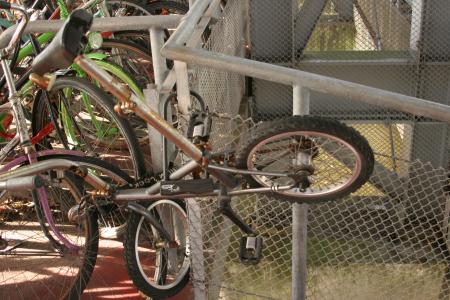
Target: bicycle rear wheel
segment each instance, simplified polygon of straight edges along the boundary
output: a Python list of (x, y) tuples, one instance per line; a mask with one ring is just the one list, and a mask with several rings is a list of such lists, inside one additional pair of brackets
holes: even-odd
[[(105, 39), (101, 48), (95, 51), (106, 55), (105, 60), (118, 66), (132, 78), (137, 85), (138, 89), (143, 90), (147, 87), (147, 85), (154, 82), (154, 77), (152, 57), (145, 48), (129, 40), (109, 39)], [(145, 160), (149, 163), (150, 152), (148, 130), (146, 122), (135, 115), (130, 115), (127, 120), (131, 124), (138, 139)]]
[(102, 44), (101, 48), (94, 52), (101, 52), (107, 56), (106, 60), (114, 63), (119, 66), (129, 75), (135, 80), (141, 90), (145, 89), (149, 83), (154, 82), (154, 75), (152, 58), (148, 50), (138, 44), (128, 40), (114, 39), (105, 39)]
[(86, 206), (82, 205), (79, 209), (83, 217), (76, 220), (70, 220), (62, 207), (62, 203), (81, 203), (82, 194), (68, 176), (59, 180), (50, 182), (45, 188), (55, 225), (64, 237), (80, 249), (74, 252), (68, 249), (50, 233), (45, 231), (42, 220), (42, 210), (37, 192), (33, 192), (33, 197), (29, 193), (15, 194), (15, 196), (3, 197), (0, 206), (0, 233), (3, 241), (7, 242), (5, 247), (0, 251), (0, 299), (79, 299), (89, 280), (95, 266), (98, 248), (98, 234), (97, 215)]
[(147, 3), (148, 10), (153, 14), (156, 15), (175, 15), (173, 14), (183, 15), (185, 14), (189, 11), (189, 7), (188, 3), (183, 3), (175, 1), (165, 0), (161, 1), (152, 1)]
[(355, 191), (367, 181), (373, 171), (374, 163), (374, 155), (366, 139), (354, 129), (334, 120), (318, 117), (306, 116), (300, 117), (296, 116), (265, 123), (256, 127), (243, 138), (243, 143), (236, 156), (236, 164), (238, 168), (260, 171), (282, 173), (290, 177), (277, 176), (251, 175), (246, 177), (248, 182), (253, 185), (269, 187), (298, 185), (290, 190), (276, 192), (277, 198), (303, 203), (314, 203), (336, 199), (347, 195)]
[(140, 1), (130, 0), (108, 0), (108, 9), (111, 17), (135, 16), (149, 15), (150, 13), (147, 5), (146, 5)]
[[(111, 17), (132, 16), (142, 16), (151, 15), (149, 8), (143, 2), (131, 0), (108, 0), (108, 9)], [(134, 42), (146, 48), (146, 49), (150, 49), (149, 31), (142, 31), (134, 30), (132, 31), (118, 31), (114, 32), (114, 36), (120, 39), (126, 39)]]

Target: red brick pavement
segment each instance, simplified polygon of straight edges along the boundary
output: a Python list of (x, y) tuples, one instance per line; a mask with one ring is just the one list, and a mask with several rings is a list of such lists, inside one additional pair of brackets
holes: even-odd
[[(92, 299), (120, 299), (141, 300), (146, 298), (141, 296), (129, 278), (126, 269), (123, 258), (123, 248), (121, 243), (117, 241), (102, 241), (101, 244), (97, 264), (88, 286), (85, 291), (82, 298), (83, 300)], [(183, 300), (192, 299), (191, 287), (189, 285), (177, 295), (168, 299), (172, 300)]]

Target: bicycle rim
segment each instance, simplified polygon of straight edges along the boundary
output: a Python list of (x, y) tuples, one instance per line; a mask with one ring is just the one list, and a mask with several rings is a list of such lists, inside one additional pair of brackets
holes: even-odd
[(83, 217), (76, 221), (70, 221), (63, 208), (67, 205), (75, 205), (80, 202), (80, 192), (75, 190), (73, 186), (64, 179), (58, 182), (53, 181), (46, 189), (54, 221), (61, 234), (72, 243), (79, 247), (79, 251), (73, 253), (69, 251), (50, 234), (43, 231), (43, 223), (39, 216), (39, 200), (28, 194), (20, 194), (2, 199), (0, 218), (1, 218), (0, 229), (3, 238), (8, 241), (8, 247), (0, 252), (0, 266), (1, 270), (0, 281), (0, 298), (8, 300), (12, 295), (14, 299), (77, 299), (85, 288), (95, 266), (98, 244), (98, 230), (95, 215), (88, 210), (83, 208)]
[[(267, 139), (257, 144), (251, 152), (248, 158), (247, 164), (250, 170), (257, 170), (283, 172), (288, 174), (292, 174), (296, 172), (296, 163), (292, 163), (301, 150), (312, 156), (318, 155), (312, 160), (312, 166), (314, 169), (314, 174), (310, 175), (311, 185), (304, 191), (301, 192), (298, 187), (282, 193), (291, 196), (295, 196), (301, 194), (304, 196), (315, 195), (319, 196), (336, 192), (349, 186), (356, 181), (361, 171), (361, 158), (356, 150), (348, 143), (326, 133), (309, 131), (299, 131), (280, 134)], [(292, 184), (292, 179), (285, 177), (274, 177), (255, 175), (252, 177), (262, 185), (267, 186), (276, 184), (281, 185), (287, 185)], [(324, 151), (325, 147), (334, 153)], [(306, 148), (304, 144), (312, 144)]]
[(184, 287), (187, 282), (190, 264), (189, 259), (189, 240), (187, 218), (185, 210), (176, 202), (169, 200), (160, 200), (150, 205), (146, 210), (151, 214), (159, 221), (177, 243), (177, 247), (170, 247), (162, 238), (158, 232), (144, 217), (134, 213), (130, 222), (125, 243), (126, 258), (129, 275), (139, 290), (149, 296), (154, 297), (168, 297), (175, 294)]

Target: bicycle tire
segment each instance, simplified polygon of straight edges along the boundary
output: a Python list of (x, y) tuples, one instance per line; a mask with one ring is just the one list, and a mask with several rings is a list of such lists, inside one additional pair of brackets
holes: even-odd
[(186, 3), (178, 2), (176, 1), (164, 0), (162, 1), (152, 1), (147, 3), (147, 6), (149, 10), (153, 15), (174, 14), (178, 14), (182, 15), (186, 14), (189, 10), (189, 5)]
[[(140, 90), (144, 90), (147, 86), (149, 84), (154, 82), (153, 64), (151, 56), (145, 48), (129, 40), (111, 39), (105, 39), (100, 49), (96, 50), (108, 56), (104, 59), (119, 66), (129, 77), (133, 78)], [(146, 122), (140, 118), (134, 115), (133, 115), (128, 118), (129, 123), (131, 124), (138, 139), (141, 149), (146, 149), (143, 153), (145, 161), (150, 161), (150, 152), (148, 130)]]
[[(148, 8), (152, 15), (184, 15), (188, 13), (189, 9), (189, 5), (190, 4), (176, 1), (157, 0), (159, 1), (151, 1), (147, 3)], [(207, 27), (202, 35), (202, 43), (206, 44), (210, 36), (211, 32), (211, 28)], [(166, 31), (166, 38), (170, 38), (170, 33), (174, 31), (177, 28), (171, 28)]]
[[(57, 228), (64, 237), (81, 248), (75, 252), (68, 252), (64, 245), (55, 239), (49, 240), (47, 235), (43, 234), (42, 227), (37, 224), (42, 224), (42, 210), (35, 190), (28, 200), (21, 196), (20, 201), (15, 201), (15, 208), (21, 212), (8, 217), (1, 213), (0, 232), (4, 238), (9, 236), (10, 249), (0, 255), (2, 286), (0, 290), (0, 298), (7, 299), (14, 295), (23, 299), (78, 299), (87, 285), (94, 269), (97, 257), (99, 239), (97, 217), (96, 213), (85, 206), (82, 213), (83, 217), (74, 222), (69, 221), (66, 214), (59, 210), (58, 202), (67, 197), (76, 198), (72, 201), (80, 203), (82, 194), (73, 184), (65, 185), (63, 189), (54, 182), (47, 184), (45, 188), (52, 208), (52, 214)], [(20, 209), (17, 205), (21, 205)]]
[[(66, 142), (65, 148), (81, 150), (117, 165), (124, 169), (131, 177), (138, 178), (146, 173), (144, 159), (136, 136), (131, 126), (127, 120), (117, 115), (114, 111), (114, 104), (111, 97), (94, 85), (84, 79), (67, 76), (57, 78), (49, 94), (52, 105), (51, 109), (57, 114), (58, 120), (56, 125), (66, 132), (73, 131), (78, 131), (78, 133), (71, 132), (76, 137), (69, 146), (67, 135), (62, 137), (66, 140), (61, 142), (58, 136), (48, 136), (36, 145), (37, 150), (58, 147), (62, 148)], [(34, 136), (49, 123), (49, 113), (50, 109), (45, 98), (45, 93), (41, 92), (35, 98), (32, 115), (32, 131)], [(74, 119), (78, 128), (65, 128), (59, 110), (62, 106), (64, 94), (60, 92), (70, 88), (71, 94), (71, 103), (66, 102), (70, 107), (68, 108), (64, 106), (73, 123)], [(100, 132), (101, 136), (89, 127), (94, 119), (99, 120), (101, 128), (105, 133)], [(90, 105), (83, 107), (83, 95), (87, 95)], [(81, 94), (74, 94), (75, 89)], [(73, 109), (75, 104), (77, 108)], [(111, 136), (107, 136), (111, 132)]]
[[(108, 3), (112, 9), (114, 8), (114, 4), (118, 4), (130, 7), (131, 9), (127, 11), (120, 13), (120, 15), (115, 14), (111, 14), (111, 16), (131, 16), (152, 15), (147, 5), (141, 1), (129, 0), (124, 1), (120, 0), (109, 0)], [(130, 40), (138, 44), (147, 49), (151, 50), (149, 35), (148, 31), (129, 30), (121, 31), (114, 31), (114, 36), (120, 39), (125, 39)]]
[[(38, 157), (38, 161), (41, 161), (58, 158), (82, 163), (98, 173), (99, 176), (110, 184), (119, 185), (132, 185), (135, 181), (128, 174), (116, 166), (110, 164), (102, 160), (92, 157), (62, 154), (52, 154)], [(126, 229), (126, 221), (128, 218), (128, 213), (122, 210), (116, 205), (111, 202), (106, 202), (101, 200), (96, 201), (100, 205), (104, 205), (107, 209), (102, 209), (102, 207), (96, 207), (99, 211), (98, 217), (99, 225), (99, 233), (100, 237), (108, 239), (115, 239), (123, 236)], [(84, 181), (79, 179), (76, 183), (78, 188), (84, 192)], [(72, 204), (66, 204), (65, 207), (70, 208)]]
[[(124, 256), (126, 263), (128, 273), (134, 284), (140, 292), (154, 299), (164, 299), (174, 295), (181, 291), (189, 281), (189, 272), (190, 268), (188, 231), (187, 216), (183, 203), (171, 200), (160, 200), (150, 204), (146, 209), (158, 220), (162, 220), (161, 215), (164, 214), (164, 209), (170, 212), (170, 219), (173, 223), (168, 224), (162, 221), (162, 225), (168, 230), (178, 245), (177, 249), (170, 248), (161, 239), (160, 235), (152, 226), (147, 223), (145, 218), (137, 213), (133, 212), (129, 219), (124, 241)], [(175, 227), (174, 223), (180, 225), (182, 221), (185, 232), (178, 234), (167, 229)], [(156, 242), (162, 242), (163, 246), (158, 246)]]
[[(336, 199), (347, 195), (357, 190), (369, 179), (374, 167), (374, 154), (367, 140), (356, 130), (332, 119), (312, 116), (296, 116), (264, 123), (255, 127), (242, 139), (243, 143), (236, 153), (236, 166), (243, 169), (268, 171), (298, 174), (300, 163), (298, 163), (300, 153), (307, 153), (311, 158), (309, 163), (313, 168), (313, 172), (308, 178), (312, 181), (310, 186), (306, 188), (296, 188), (286, 191), (280, 191), (273, 193), (279, 199), (312, 204)], [(293, 181), (289, 178), (283, 177), (255, 175), (245, 176), (248, 183), (253, 186), (291, 185)], [(330, 187), (328, 189), (324, 188), (327, 183)], [(339, 175), (343, 175), (344, 180), (340, 179)]]
[[(153, 63), (150, 51), (140, 45), (129, 40), (113, 39), (105, 39), (102, 44), (101, 48), (95, 51), (101, 51), (108, 55), (107, 60), (115, 63), (121, 67), (129, 76), (135, 80), (141, 90), (145, 89), (147, 85), (154, 82)], [(126, 61), (118, 63), (116, 61), (116, 57), (123, 57)], [(113, 53), (114, 50), (120, 51), (117, 53)]]
[(118, 15), (111, 15), (111, 17), (116, 16), (134, 16), (145, 15), (145, 14), (149, 15), (150, 13), (148, 7), (144, 2), (135, 0), (108, 0), (109, 9), (115, 9), (114, 5), (121, 5), (116, 7), (119, 8), (125, 6), (129, 9), (124, 12), (119, 12), (122, 14)]

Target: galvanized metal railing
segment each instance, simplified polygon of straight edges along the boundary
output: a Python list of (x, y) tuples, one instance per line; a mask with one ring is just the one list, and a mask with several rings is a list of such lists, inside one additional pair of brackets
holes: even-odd
[[(214, 2), (220, 2), (215, 0), (197, 0), (185, 17), (175, 15), (157, 16), (119, 17), (112, 22), (107, 18), (93, 20), (92, 30), (101, 31), (130, 30), (146, 30), (153, 27), (166, 28), (173, 28), (180, 24), (161, 50), (162, 55), (168, 58), (188, 63), (236, 73), (257, 78), (293, 86), (298, 85), (313, 90), (332, 95), (345, 97), (347, 99), (389, 108), (450, 123), (450, 106), (414, 97), (333, 78), (275, 65), (238, 57), (226, 55), (196, 48), (186, 47), (186, 43), (195, 30), (205, 11)], [(38, 21), (30, 22), (25, 30), (26, 33), (56, 32), (62, 25), (63, 21)], [(16, 27), (10, 27), (0, 35), (0, 48), (6, 47)]]
[[(195, 47), (201, 36), (202, 30), (213, 16), (213, 12), (217, 10), (220, 0), (196, 0), (186, 16), (151, 16), (115, 18), (113, 22), (107, 18), (94, 20), (92, 30), (101, 31), (128, 30), (150, 30), (155, 71), (155, 90), (161, 95), (168, 92), (176, 81), (181, 107), (189, 101), (189, 86), (187, 72), (187, 63), (235, 73), (292, 86), (294, 91), (293, 106), (293, 113), (301, 115), (309, 113), (309, 90), (313, 90), (347, 99), (384, 107), (450, 123), (450, 106), (414, 97), (320, 75), (275, 65), (223, 54), (201, 49)], [(293, 210), (293, 257), (292, 270), (293, 274), (292, 293), (293, 299), (304, 299), (306, 286), (306, 231), (308, 206), (304, 205), (294, 205)], [(64, 21), (36, 21), (30, 23), (24, 32), (28, 33), (56, 32), (61, 26)], [(10, 28), (0, 35), (0, 48), (7, 47), (15, 28)], [(191, 202), (190, 214), (193, 227), (201, 217), (199, 210), (195, 207), (195, 203)], [(163, 47), (162, 29), (178, 27)], [(176, 61), (174, 70), (168, 70), (165, 66), (165, 60), (162, 56), (172, 59)], [(201, 248), (198, 244), (196, 249), (191, 251), (196, 260), (201, 261)], [(197, 298), (201, 299), (205, 297), (204, 287), (200, 287), (195, 293)], [(201, 244), (201, 228), (196, 228), (195, 231)], [(197, 278), (202, 278), (204, 270), (198, 268), (193, 270), (201, 275)]]

